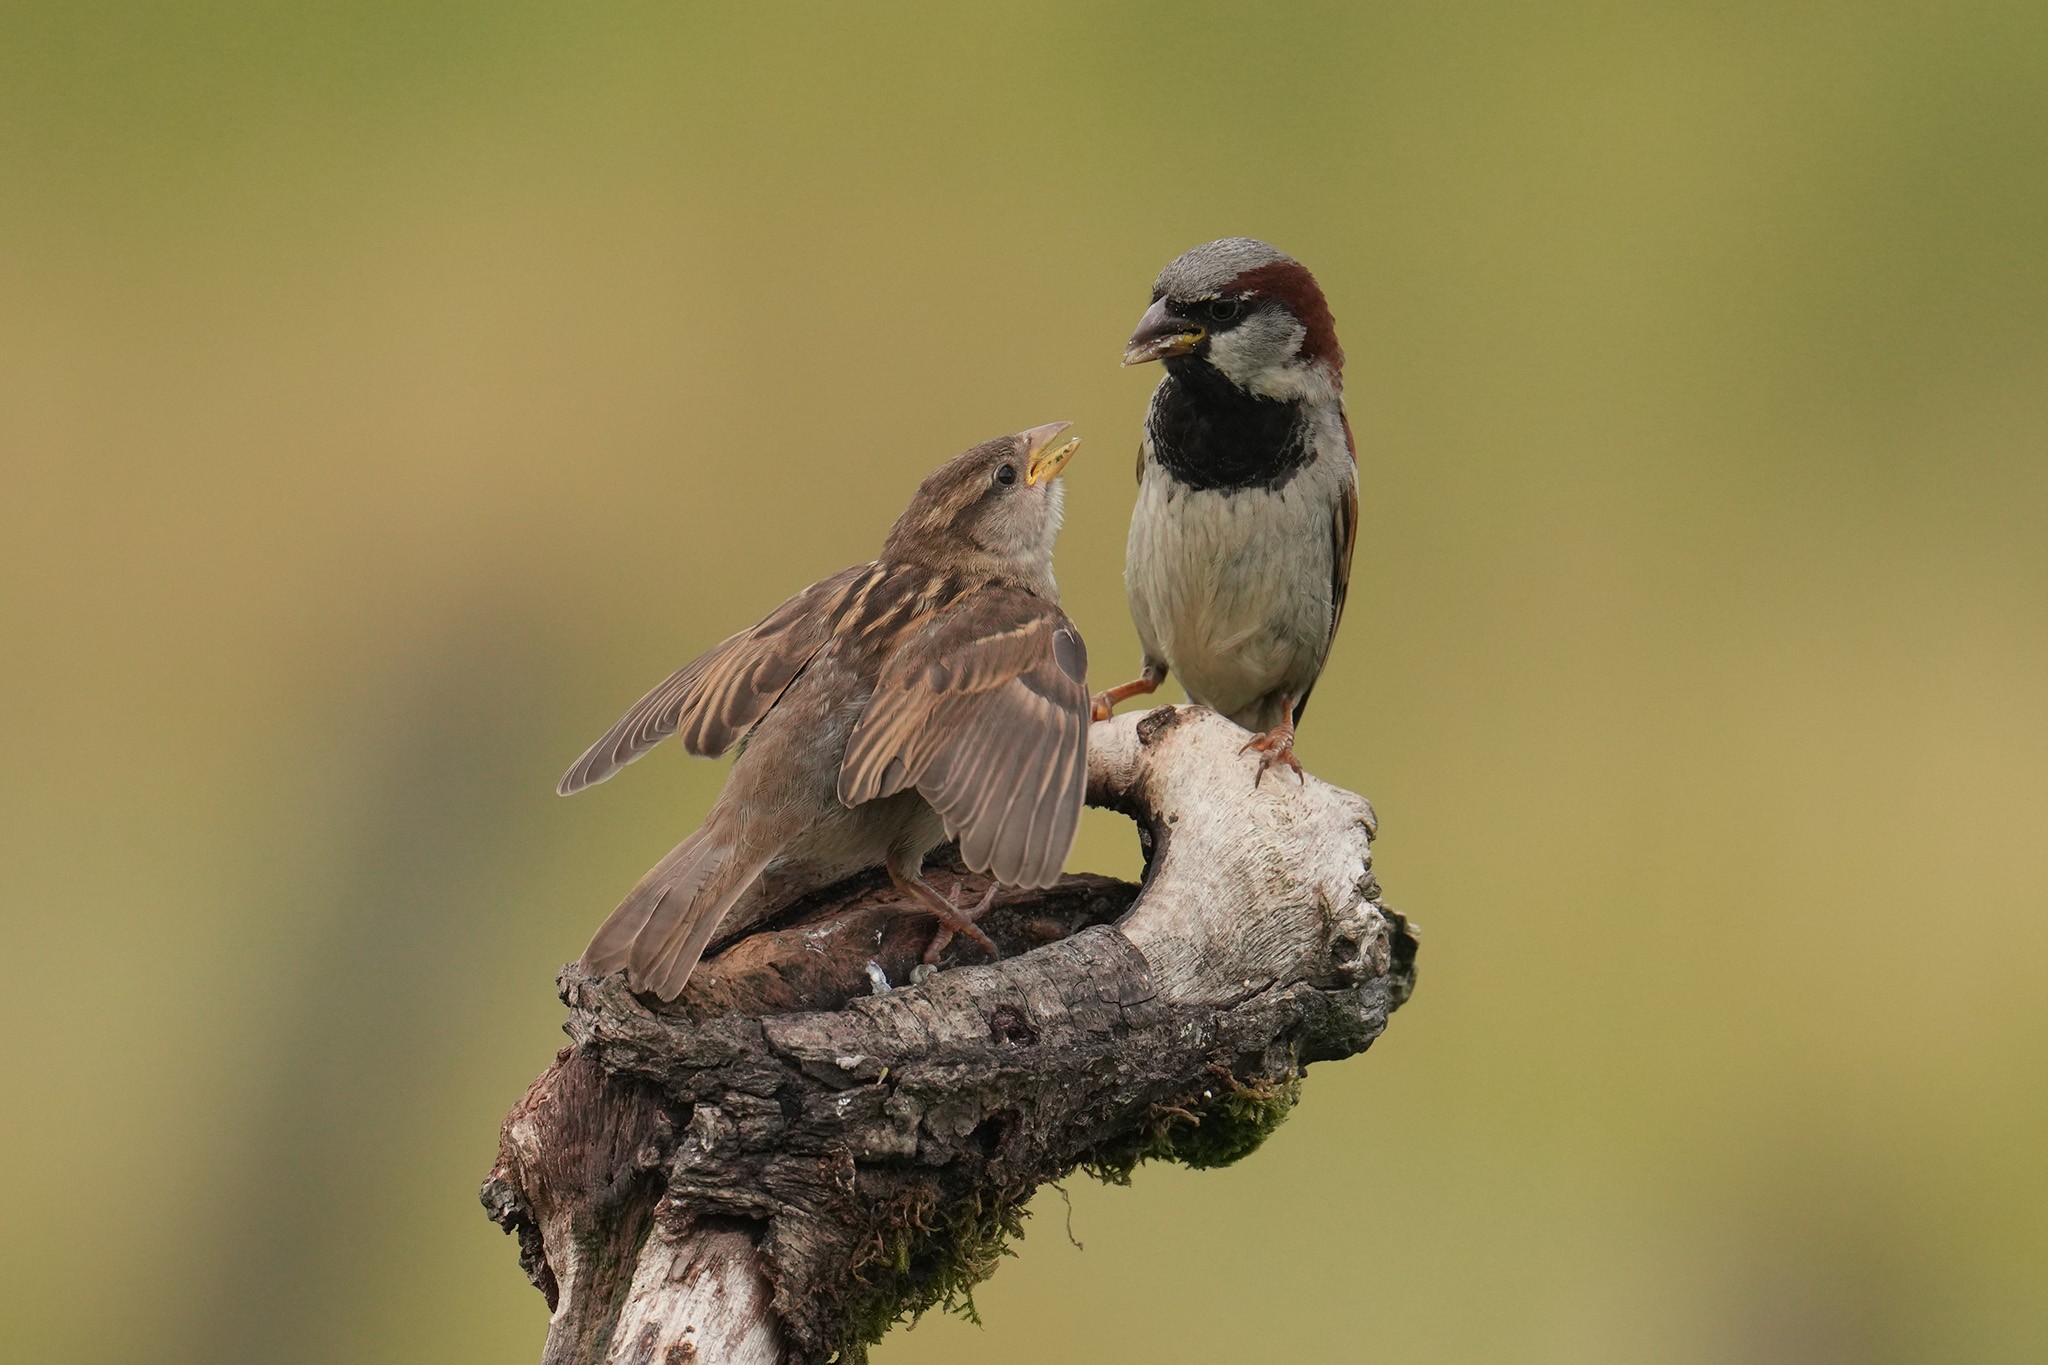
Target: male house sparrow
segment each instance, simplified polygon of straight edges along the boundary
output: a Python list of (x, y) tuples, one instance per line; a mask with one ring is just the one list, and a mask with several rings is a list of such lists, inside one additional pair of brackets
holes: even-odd
[(1342, 398), (1342, 355), (1330, 309), (1317, 282), (1301, 263), (1259, 240), (1229, 237), (1192, 249), (1165, 266), (1124, 356), (1124, 365), (1162, 359), (1166, 372), (1151, 398), (1142, 438), (1136, 502), (1127, 546), (1126, 591), (1143, 650), (1142, 676), (1096, 696), (1092, 713), (1100, 720), (1125, 698), (1154, 692), (1171, 669), (1190, 697), (1257, 733), (1246, 747), (1260, 751), (1259, 781), (1277, 763), (1302, 771), (1292, 752), (1294, 730), (1324, 664), (1344, 608), (1357, 530), (1356, 457)]
[(926, 477), (875, 561), (833, 574), (695, 660), (648, 693), (569, 769), (557, 788), (564, 796), (606, 779), (672, 732), (695, 755), (718, 756), (740, 740), (740, 753), (703, 826), (652, 868), (595, 934), (581, 961), (593, 973), (625, 969), (630, 987), (674, 999), (717, 932), (745, 929), (803, 893), (878, 864), (941, 921), (925, 959), (932, 963), (956, 931), (996, 951), (974, 922), (994, 897), (963, 911), (922, 879), (922, 858), (947, 837), (958, 838), (964, 864), (1012, 886), (1041, 887), (1056, 881), (1076, 831), (1086, 783), (1085, 736), (1090, 712), (1084, 642), (1058, 606), (1050, 555), (1063, 510), (1060, 473), (1080, 441), (1051, 445), (1068, 423), (1056, 423), (978, 444)]

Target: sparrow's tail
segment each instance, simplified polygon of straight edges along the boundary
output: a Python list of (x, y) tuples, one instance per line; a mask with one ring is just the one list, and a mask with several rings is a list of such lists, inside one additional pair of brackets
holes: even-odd
[(601, 974), (625, 968), (630, 988), (669, 1000), (679, 994), (729, 909), (761, 872), (772, 855), (739, 848), (708, 824), (673, 849), (644, 876), (596, 933), (580, 960), (587, 971)]

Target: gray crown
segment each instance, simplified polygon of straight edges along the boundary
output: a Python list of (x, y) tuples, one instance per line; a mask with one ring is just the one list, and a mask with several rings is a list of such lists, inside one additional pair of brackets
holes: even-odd
[(1216, 296), (1233, 280), (1246, 271), (1280, 262), (1299, 263), (1285, 253), (1262, 241), (1245, 237), (1232, 237), (1217, 240), (1191, 249), (1175, 259), (1162, 270), (1155, 283), (1155, 296), (1162, 294), (1177, 300), (1197, 300)]

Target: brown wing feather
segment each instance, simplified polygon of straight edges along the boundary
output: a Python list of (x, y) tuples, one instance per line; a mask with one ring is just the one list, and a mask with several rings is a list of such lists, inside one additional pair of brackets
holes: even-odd
[(876, 563), (846, 569), (806, 589), (755, 625), (721, 642), (652, 689), (574, 763), (557, 786), (565, 796), (605, 780), (674, 732), (690, 753), (708, 757), (720, 755), (765, 714), (814, 654), (829, 640), (847, 607), (882, 570)]
[[(1344, 614), (1356, 545), (1358, 516), (1356, 477), (1344, 487), (1332, 521), (1332, 569), (1330, 634), (1323, 653), (1326, 658)], [(1298, 725), (1314, 688), (1312, 683), (1296, 703), (1291, 720)], [(1347, 417), (1344, 421), (1344, 432), (1355, 470), (1356, 462), (1355, 443)]]
[(1331, 637), (1332, 641), (1341, 622), (1347, 598), (1357, 535), (1358, 505), (1356, 476), (1357, 458), (1355, 439), (1347, 415), (1343, 416), (1343, 428), (1348, 451), (1354, 467), (1354, 479), (1345, 486), (1333, 529), (1335, 555), (1333, 565)]
[(1345, 486), (1333, 525), (1333, 551), (1332, 614), (1330, 632), (1332, 642), (1342, 619), (1347, 599), (1357, 536), (1358, 511), (1356, 482)]
[(1085, 789), (1085, 739), (1090, 702), (1085, 683), (1086, 653), (1078, 632), (1056, 606), (1019, 589), (998, 587), (975, 591), (933, 616), (899, 645), (884, 664), (874, 694), (852, 734), (840, 772), (838, 795), (849, 806), (914, 787), (937, 809), (968, 866), (1013, 886), (1045, 886), (1057, 879), (1076, 832)]

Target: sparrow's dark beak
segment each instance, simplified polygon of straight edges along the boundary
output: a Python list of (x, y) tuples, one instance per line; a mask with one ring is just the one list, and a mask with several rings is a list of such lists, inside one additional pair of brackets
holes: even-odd
[(1163, 297), (1152, 303), (1128, 342), (1121, 364), (1127, 366), (1189, 354), (1207, 335), (1203, 328), (1174, 311), (1168, 299)]
[(1069, 439), (1055, 447), (1051, 444), (1072, 423), (1056, 422), (1021, 432), (1018, 438), (1024, 442), (1024, 458), (1026, 462), (1026, 486), (1036, 486), (1048, 482), (1058, 475), (1077, 450), (1080, 442), (1078, 437)]

